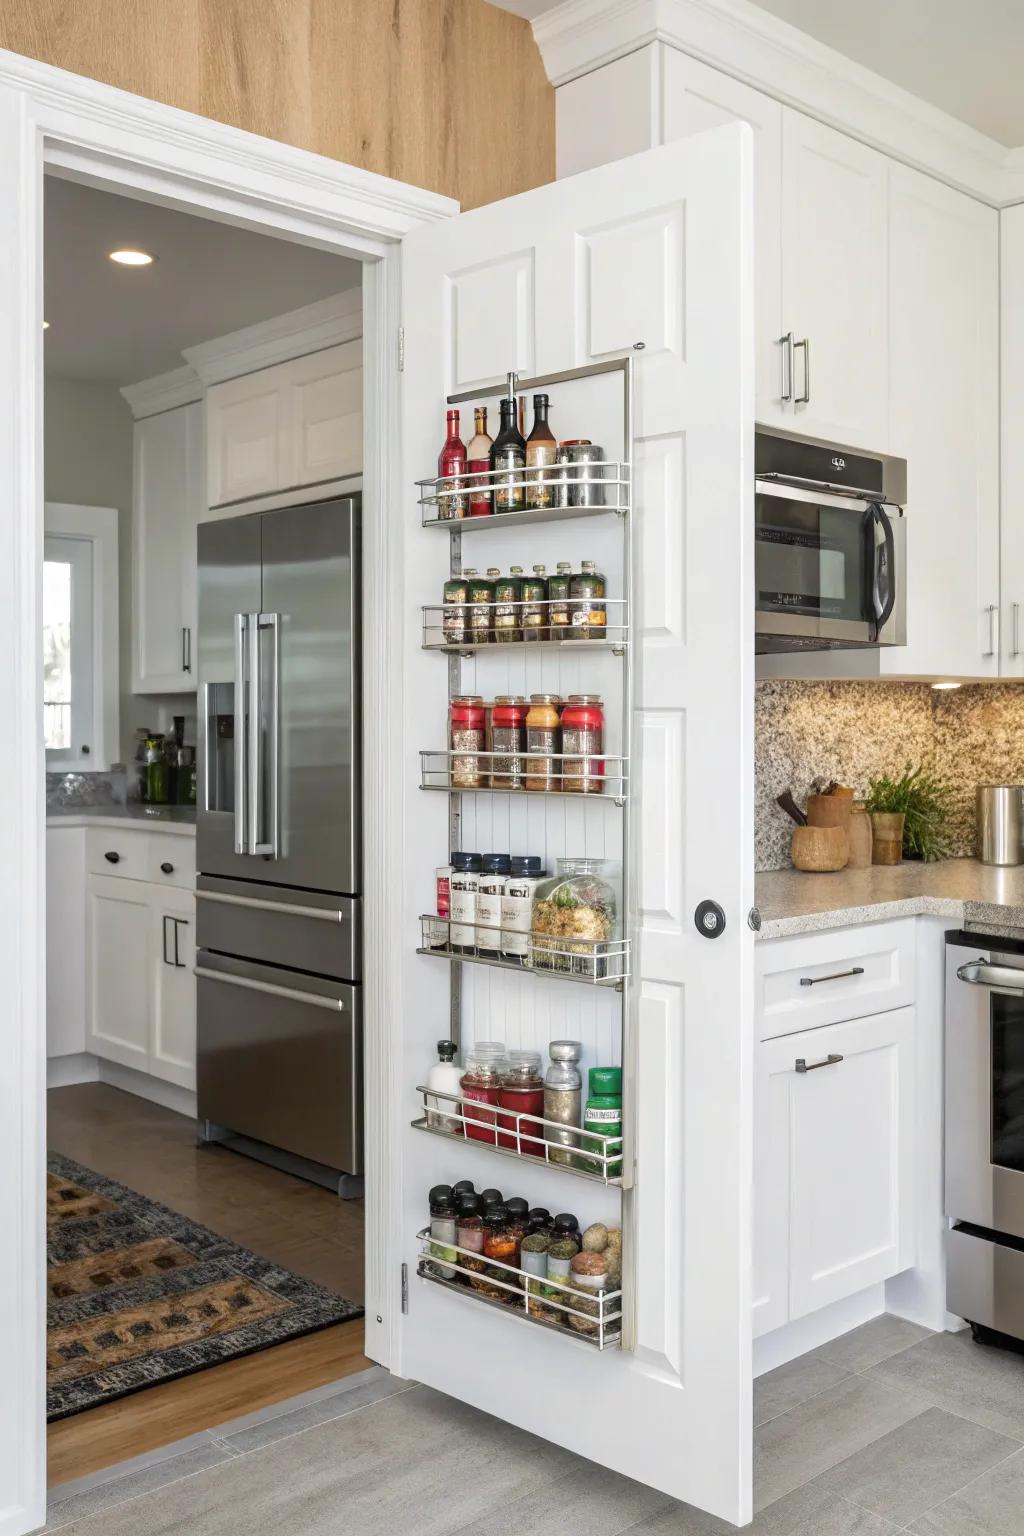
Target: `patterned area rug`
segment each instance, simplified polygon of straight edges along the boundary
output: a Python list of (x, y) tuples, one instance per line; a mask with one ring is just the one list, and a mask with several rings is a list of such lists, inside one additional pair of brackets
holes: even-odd
[(131, 1393), (362, 1315), (362, 1307), (238, 1246), (157, 1203), (62, 1156), (51, 1154), (48, 1161), (48, 1419), (56, 1420)]

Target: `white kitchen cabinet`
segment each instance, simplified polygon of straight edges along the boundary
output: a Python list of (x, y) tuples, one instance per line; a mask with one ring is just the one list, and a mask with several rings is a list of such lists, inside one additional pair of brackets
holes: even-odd
[(792, 402), (791, 428), (803, 434), (880, 452), (888, 446), (887, 177), (889, 162), (884, 155), (788, 107), (782, 111), (782, 324), (793, 339)]
[(149, 1070), (152, 974), (151, 907), (149, 888), (142, 883), (116, 877), (91, 874), (87, 877), (86, 901), (87, 959), (87, 1047), (96, 1055), (141, 1071)]
[(133, 517), (132, 691), (146, 694), (195, 691), (196, 595), (196, 527), (205, 503), (203, 463), (203, 408), (197, 401), (134, 422)]
[(1001, 676), (1024, 677), (1024, 204), (1003, 209), (1000, 215), (1001, 241), (1000, 278), (1001, 290), (1001, 518), (1000, 527), (1001, 565), (1000, 615), (1001, 619)]
[(362, 342), (357, 339), (210, 386), (206, 398), (208, 507), (217, 507), (293, 488), (301, 488), (357, 474), (362, 468)]
[(755, 1336), (760, 1335), (908, 1269), (915, 1262), (915, 1011), (906, 1007), (767, 1041), (758, 1047), (755, 1167)]
[(86, 943), (85, 882), (85, 829), (57, 824), (46, 827), (46, 1045), (48, 1058), (81, 1054), (86, 1051), (85, 1008)]
[(170, 887), (165, 889), (148, 887), (150, 893), (152, 1002), (149, 1071), (162, 1079), (189, 1089), (195, 1089), (196, 1071), (196, 984), (194, 974), (195, 899), (192, 892)]

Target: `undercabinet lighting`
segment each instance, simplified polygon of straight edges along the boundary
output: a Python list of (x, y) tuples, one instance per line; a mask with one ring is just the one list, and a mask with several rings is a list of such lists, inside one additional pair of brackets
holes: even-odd
[(959, 689), (962, 686), (960, 682), (954, 681), (939, 681), (931, 685), (933, 691), (950, 691)]
[(140, 249), (123, 248), (114, 250), (109, 253), (109, 259), (120, 265), (141, 267), (151, 265), (155, 259), (150, 253)]

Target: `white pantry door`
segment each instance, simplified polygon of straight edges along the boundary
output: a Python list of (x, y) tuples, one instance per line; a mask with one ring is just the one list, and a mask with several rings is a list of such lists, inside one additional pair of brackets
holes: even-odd
[[(602, 1352), (418, 1279), (416, 1230), (426, 1225), (428, 1187), (468, 1176), (582, 1217), (619, 1192), (402, 1128), (402, 1204), (409, 1285), (397, 1370), (623, 1473), (739, 1524), (749, 1519), (751, 1498), (751, 1152), (753, 804), (752, 491), (753, 487), (752, 142), (747, 125), (730, 125), (417, 230), (403, 244), (403, 440), (407, 501), (401, 506), (406, 657), (404, 698), (384, 706), (403, 710), (408, 781), (402, 833), (405, 885), (403, 1067), (410, 1103), (448, 1023), (447, 964), (414, 954), (420, 914), (431, 899), (433, 867), (445, 861), (447, 800), (417, 790), (417, 749), (442, 745), (447, 695), (445, 664), (419, 651), (419, 604), (438, 602), (448, 560), (448, 538), (420, 527), (413, 480), (433, 473), (443, 431), (446, 394), (496, 384), (509, 368), (534, 377), (626, 354), (636, 347), (635, 510), (638, 526), (634, 764), (636, 883), (632, 999), (636, 1053), (626, 1099), (634, 1104), (635, 1187), (620, 1201), (625, 1247), (626, 1347)], [(545, 1040), (585, 1031), (588, 988), (521, 976), (504, 996), (502, 1017), (464, 1017), (463, 1041), (510, 1038), (531, 987), (546, 986)], [(698, 934), (694, 909), (708, 897), (725, 909), (726, 929), (713, 940)], [(560, 524), (565, 553), (586, 556), (590, 523)], [(479, 540), (466, 564), (491, 564), (481, 532)], [(529, 526), (519, 531), (522, 564), (532, 561)], [(552, 417), (568, 395), (552, 388)]]

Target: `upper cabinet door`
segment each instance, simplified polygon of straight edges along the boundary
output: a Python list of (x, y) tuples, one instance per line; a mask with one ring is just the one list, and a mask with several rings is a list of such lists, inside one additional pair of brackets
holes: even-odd
[[(630, 771), (631, 973), (624, 1054), (626, 1165), (636, 1182), (615, 1201), (624, 1241), (623, 1347), (598, 1352), (415, 1276), (429, 1187), (461, 1176), (466, 1161), (445, 1138), (418, 1135), (400, 1110), (401, 1188), (397, 1193), (410, 1281), (397, 1362), (399, 1371), (740, 1526), (751, 1518), (751, 1249), (753, 958), (747, 915), (752, 901), (753, 171), (750, 132), (730, 124), (415, 231), (403, 244), (403, 458), (407, 495), (437, 460), (447, 395), (497, 385), (509, 368), (542, 376), (618, 358), (634, 356), (633, 482), (636, 558), (630, 645), (637, 656)], [(417, 752), (444, 727), (447, 681), (408, 616), (436, 598), (448, 569), (448, 538), (420, 522), (409, 500), (397, 508), (394, 613), (405, 618), (405, 686), (396, 724), (407, 788), (395, 812), (410, 877), (403, 888), (403, 1042), (395, 1077), (411, 1103), (433, 1040), (449, 1019), (448, 986), (433, 983), (438, 964), (413, 952), (428, 872), (448, 847), (448, 805), (418, 791)], [(507, 1011), (473, 1017), (474, 1031), (507, 1026), (519, 1043), (528, 1009), (543, 1012), (543, 1042), (592, 1027), (596, 1005), (584, 990), (521, 972)], [(550, 386), (564, 421), (572, 410), (570, 387), (584, 392), (575, 417), (615, 459), (622, 439), (621, 384), (609, 376)], [(552, 1208), (594, 1210), (589, 1190), (550, 1183), (571, 1176), (541, 1166), (521, 1169), (523, 1192)], [(492, 540), (479, 563), (531, 559), (540, 525), (475, 532), (459, 525), (462, 540)], [(540, 806), (530, 834), (548, 855), (584, 846), (581, 826), (560, 809)], [(586, 556), (589, 524), (557, 523), (557, 550)], [(595, 422), (598, 383), (614, 390), (615, 414)], [(702, 926), (707, 897), (721, 904), (725, 927)], [(468, 1175), (487, 1182), (497, 1174), (480, 1151)], [(586, 847), (605, 847), (597, 825)]]
[(283, 366), (289, 394), (288, 412), (293, 443), (295, 485), (306, 486), (360, 473), (362, 466), (362, 343), (361, 338), (296, 360)]
[[(1001, 611), (1005, 668), (1011, 676), (1024, 671), (1021, 603), (1024, 597), (1021, 560), (1004, 557), (1006, 601), (1000, 608), (999, 397), (999, 213), (917, 171), (893, 163), (890, 168), (889, 269), (890, 293), (890, 449), (908, 464), (907, 543), (907, 647), (882, 654), (882, 669), (888, 673), (961, 677), (998, 676)], [(1013, 502), (1004, 502), (1008, 541), (1013, 540)], [(1017, 452), (1012, 432), (1005, 446)]]
[(662, 46), (662, 115), (664, 143), (735, 121), (746, 121), (754, 132), (756, 415), (760, 423), (792, 426), (792, 406), (781, 398), (786, 390), (788, 360), (780, 341), (783, 330), (781, 262), (782, 258), (781, 208), (782, 198), (782, 107), (776, 100), (670, 46)]
[(281, 367), (272, 367), (211, 386), (207, 393), (207, 450), (209, 506), (214, 507), (265, 495), (294, 483), (291, 459), (291, 439), (287, 427), (287, 391)]
[(782, 170), (782, 258), (783, 330), (793, 337), (792, 410), (788, 421), (794, 431), (848, 445), (884, 452), (888, 445), (887, 357), (887, 160), (882, 154), (795, 111), (784, 108)]
[(1003, 209), (998, 216), (1001, 228), (1001, 506), (1001, 580), (1002, 676), (1024, 677), (1024, 205)]
[(196, 528), (203, 504), (202, 405), (195, 403), (137, 421), (134, 432), (133, 577), (133, 691), (144, 693), (195, 691), (196, 601)]

